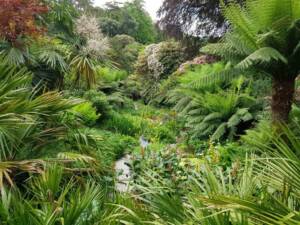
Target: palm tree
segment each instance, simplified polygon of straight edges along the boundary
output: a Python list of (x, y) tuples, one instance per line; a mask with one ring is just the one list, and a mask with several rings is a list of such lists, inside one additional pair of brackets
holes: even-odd
[[(33, 176), (24, 183), (24, 188), (27, 194), (24, 193), (17, 189), (9, 190), (1, 186), (0, 217), (2, 223), (11, 225), (16, 224), (52, 225), (59, 224), (71, 225), (75, 224), (79, 225), (88, 224), (96, 224), (93, 222), (97, 219), (101, 220), (102, 215), (101, 214), (103, 209), (97, 206), (97, 214), (93, 206), (99, 205), (106, 200), (102, 197), (104, 193), (100, 186), (90, 182), (83, 184), (76, 182), (74, 177), (69, 178), (69, 181), (67, 180), (62, 167), (56, 165), (48, 167), (49, 168), (38, 176)], [(103, 219), (105, 219), (105, 214), (104, 214)]]
[[(298, 134), (300, 127), (299, 123), (295, 123), (294, 131), (289, 127), (281, 125), (281, 132), (270, 132), (270, 127), (264, 125), (261, 130), (254, 132), (252, 130), (246, 139), (248, 143), (256, 147), (261, 156), (253, 159), (254, 165), (253, 176), (258, 181), (257, 185), (253, 191), (253, 195), (248, 199), (242, 199), (240, 196), (226, 195), (226, 193), (220, 193), (213, 196), (202, 196), (201, 199), (206, 206), (210, 209), (214, 209), (238, 212), (247, 214), (254, 224), (276, 224), (295, 225), (300, 223), (299, 209), (300, 201), (300, 191), (299, 187), (300, 177), (300, 153), (299, 149), (300, 145)], [(244, 191), (242, 186), (238, 187), (239, 192), (243, 193)], [(265, 138), (261, 140), (262, 133)]]
[(234, 70), (240, 72), (254, 68), (272, 76), (273, 80), (272, 107), (272, 116), (274, 122), (287, 122), (292, 105), (295, 88), (295, 79), (299, 73), (300, 67), (299, 59), (300, 55), (300, 2), (297, 0), (247, 0), (242, 8), (238, 3), (232, 3), (226, 6), (223, 4), (224, 15), (230, 24), (230, 30), (219, 43), (206, 45), (201, 51), (220, 56), (225, 59), (229, 60), (235, 64)]
[(37, 95), (38, 90), (31, 87), (31, 73), (24, 69), (16, 69), (15, 67), (0, 63), (0, 149), (0, 188), (3, 184), (4, 180), (12, 185), (13, 181), (13, 174), (20, 172), (27, 172), (38, 173), (44, 170), (46, 162), (51, 163), (56, 162), (61, 164), (80, 161), (82, 163), (92, 165), (94, 160), (90, 157), (73, 153), (65, 152), (63, 147), (59, 149), (60, 153), (56, 159), (37, 159), (41, 157), (42, 149), (51, 144), (57, 144), (61, 141), (66, 140), (76, 145), (73, 150), (93, 144), (90, 136), (78, 131), (77, 125), (62, 122), (62, 117), (71, 109), (83, 101), (76, 99), (64, 99), (60, 93), (56, 92), (47, 92)]

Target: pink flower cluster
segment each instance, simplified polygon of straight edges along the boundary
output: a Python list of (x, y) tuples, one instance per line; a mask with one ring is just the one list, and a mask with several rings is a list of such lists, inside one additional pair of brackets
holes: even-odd
[(187, 67), (191, 66), (192, 65), (196, 65), (211, 64), (216, 62), (217, 61), (218, 61), (216, 57), (209, 55), (203, 55), (198, 57), (197, 57), (190, 61), (188, 61), (182, 64), (181, 65), (178, 70), (179, 73), (184, 73)]

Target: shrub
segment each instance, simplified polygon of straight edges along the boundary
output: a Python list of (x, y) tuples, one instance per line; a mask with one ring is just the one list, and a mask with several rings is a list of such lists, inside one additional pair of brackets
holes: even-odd
[(103, 130), (95, 129), (91, 129), (91, 133), (101, 137), (101, 138), (97, 143), (98, 149), (102, 150), (98, 152), (97, 151), (97, 156), (102, 159), (101, 161), (106, 164), (111, 166), (111, 162), (112, 163), (120, 158), (125, 154), (131, 152), (138, 144), (137, 140), (133, 137), (117, 133)]
[(138, 100), (141, 98), (142, 84), (136, 75), (130, 75), (125, 81), (123, 86), (122, 87), (122, 92), (128, 97), (134, 100)]
[(122, 92), (117, 92), (119, 91), (112, 93), (108, 95), (108, 100), (111, 105), (112, 105), (115, 110), (124, 109), (130, 109), (134, 108), (134, 102), (130, 99), (128, 97), (124, 96)]
[[(174, 187), (183, 185), (187, 178), (187, 174), (184, 168), (181, 163), (181, 157), (175, 149), (171, 148), (166, 148), (162, 149), (163, 145), (162, 147), (159, 143), (159, 150), (155, 151), (152, 149), (147, 151), (146, 157), (142, 158), (139, 156), (135, 156), (132, 164), (134, 181), (139, 184), (144, 178), (143, 175), (145, 171), (149, 171), (154, 172), (155, 176), (159, 176), (161, 180), (164, 180), (170, 183)], [(156, 147), (154, 143), (154, 148)]]
[(155, 80), (159, 80), (165, 78), (173, 73), (179, 66), (183, 59), (183, 55), (181, 47), (177, 42), (169, 41), (171, 42), (162, 42), (158, 44), (154, 44), (147, 46), (145, 50), (141, 53), (138, 59), (136, 67), (136, 72), (146, 80), (154, 78)]
[(91, 102), (95, 108), (98, 114), (102, 115), (100, 119), (104, 119), (108, 118), (109, 115), (112, 109), (112, 108), (110, 105), (106, 95), (102, 92), (94, 90), (90, 90), (84, 93), (83, 98)]
[(136, 72), (140, 77), (142, 81), (145, 86), (143, 92), (143, 96), (148, 100), (152, 100), (158, 92), (160, 83), (164, 79), (165, 79), (175, 71), (183, 60), (183, 53), (180, 45), (176, 42), (171, 41), (169, 42), (162, 42), (158, 44), (153, 44), (148, 46), (140, 55), (137, 62), (136, 67)]
[(161, 142), (168, 143), (175, 143), (176, 141), (176, 131), (172, 130), (168, 127), (165, 125), (161, 125), (156, 127), (155, 127), (151, 133), (152, 133), (153, 137)]
[(118, 112), (113, 112), (112, 114), (111, 112), (110, 118), (105, 122), (104, 127), (112, 131), (117, 132), (121, 134), (132, 136), (136, 136), (140, 131), (140, 130), (139, 126), (135, 123), (134, 118), (129, 116), (129, 115), (117, 113)]
[(130, 73), (134, 72), (134, 66), (139, 54), (139, 53), (143, 47), (140, 43), (137, 43), (133, 37), (126, 35), (117, 35), (110, 39), (111, 46), (111, 50), (110, 53), (113, 63), (114, 61), (117, 67)]
[(110, 83), (118, 81), (123, 80), (128, 77), (128, 73), (124, 70), (113, 69), (108, 67), (98, 67), (97, 70), (97, 78), (105, 82)]
[(232, 142), (228, 142), (230, 143), (222, 144), (218, 144), (214, 146), (211, 146), (210, 151), (212, 151), (216, 153), (214, 154), (218, 154), (218, 162), (214, 165), (221, 166), (224, 168), (224, 169), (232, 167), (234, 163), (239, 163), (243, 161), (244, 161), (247, 152), (246, 145), (242, 146), (238, 143)]
[(193, 138), (206, 138), (211, 137), (212, 140), (220, 140), (229, 139), (231, 140), (239, 135), (244, 133), (245, 131), (253, 126), (253, 122), (257, 120), (257, 116), (261, 109), (261, 104), (256, 99), (249, 95), (249, 88), (243, 89), (242, 87), (243, 83), (243, 79), (239, 79), (229, 90), (220, 90), (214, 93), (205, 93), (187, 88), (180, 88), (172, 92), (169, 100), (175, 104), (174, 109), (178, 111), (186, 120), (186, 125), (191, 132)]
[(96, 109), (91, 102), (87, 102), (80, 104), (76, 106), (73, 108), (73, 112), (79, 115), (84, 123), (84, 124), (88, 126), (92, 126), (95, 125), (97, 120), (99, 119), (100, 115), (101, 114), (97, 114)]

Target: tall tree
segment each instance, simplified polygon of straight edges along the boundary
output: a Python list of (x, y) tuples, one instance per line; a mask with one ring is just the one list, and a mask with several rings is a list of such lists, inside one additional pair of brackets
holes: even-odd
[(0, 0), (0, 54), (8, 64), (19, 65), (24, 64), (30, 57), (28, 48), (29, 44), (29, 39), (31, 39), (38, 36), (45, 31), (45, 28), (38, 24), (37, 20), (40, 16), (48, 11), (48, 8), (39, 0)]
[(224, 7), (224, 14), (230, 25), (230, 30), (221, 42), (216, 44), (210, 44), (203, 49), (204, 52), (218, 55), (235, 63), (235, 71), (242, 71), (251, 69), (260, 70), (272, 76), (273, 80), (272, 111), (273, 122), (287, 122), (292, 105), (295, 88), (295, 80), (299, 73), (300, 69), (299, 59), (300, 57), (300, 0), (247, 0), (243, 8), (236, 2)]
[[(221, 12), (220, 0), (164, 0), (163, 4), (159, 10), (158, 14), (160, 18), (159, 25), (165, 30), (169, 32), (178, 34), (185, 33), (191, 34), (199, 36), (218, 37), (226, 31), (227, 25), (225, 21), (224, 17)], [(224, 0), (226, 5), (230, 0)], [(245, 0), (237, 0), (241, 3)]]
[(4, 38), (8, 42), (15, 46), (16, 45), (21, 44), (19, 40), (25, 36), (33, 36), (37, 35), (41, 33), (43, 29), (36, 24), (36, 16), (37, 16), (48, 11), (47, 7), (40, 2), (42, 1), (36, 0), (29, 0), (25, 1), (19, 0), (0, 0), (0, 37)]
[(132, 2), (127, 2), (123, 5), (117, 2), (109, 2), (106, 6), (104, 13), (102, 11), (102, 15), (99, 15), (100, 26), (103, 32), (104, 33), (110, 36), (114, 36), (120, 34), (125, 34), (134, 37), (136, 41), (144, 44), (148, 43), (152, 43), (156, 41), (157, 35), (157, 31), (155, 26), (150, 16), (144, 9), (144, 0), (135, 0)]
[(145, 11), (144, 6), (144, 0), (133, 0), (133, 1), (129, 3), (129, 2), (125, 4), (124, 8), (125, 12), (126, 10), (130, 16), (136, 21), (138, 25), (137, 29), (137, 33), (132, 36), (138, 41), (145, 44), (148, 43), (152, 43), (156, 41), (157, 36), (157, 32), (154, 25), (152, 20), (148, 12)]

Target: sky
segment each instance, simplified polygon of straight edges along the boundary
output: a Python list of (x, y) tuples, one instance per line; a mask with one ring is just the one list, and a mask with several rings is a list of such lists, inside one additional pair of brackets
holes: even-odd
[[(153, 20), (157, 20), (156, 12), (157, 12), (161, 5), (163, 1), (164, 0), (145, 0), (145, 8), (149, 13), (153, 19)], [(95, 5), (100, 6), (106, 5), (104, 4), (112, 0), (94, 0)], [(117, 2), (125, 2), (128, 0), (117, 0)]]

